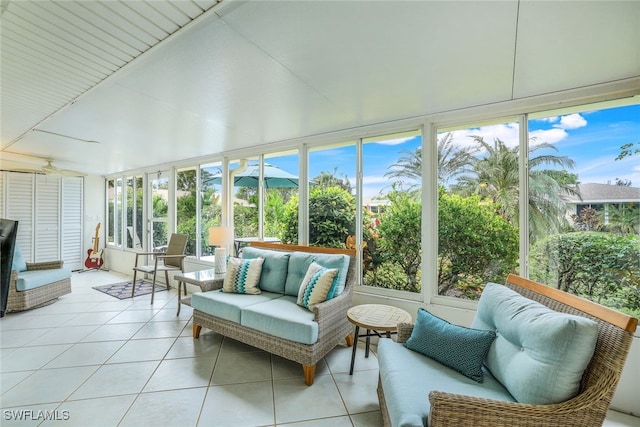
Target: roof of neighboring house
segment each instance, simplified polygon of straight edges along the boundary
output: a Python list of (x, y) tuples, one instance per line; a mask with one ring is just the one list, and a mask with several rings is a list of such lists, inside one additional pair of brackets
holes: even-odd
[(579, 194), (581, 195), (581, 199), (577, 197), (571, 197), (570, 200), (575, 203), (598, 203), (633, 202), (640, 202), (640, 188), (619, 185), (592, 183), (584, 183), (578, 185)]

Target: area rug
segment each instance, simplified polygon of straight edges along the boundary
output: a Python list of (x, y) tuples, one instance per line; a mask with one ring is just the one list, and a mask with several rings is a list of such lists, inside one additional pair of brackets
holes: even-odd
[[(131, 298), (131, 291), (132, 281), (124, 282), (92, 287), (95, 289), (111, 296), (122, 300), (123, 299)], [(140, 296), (152, 293), (152, 283), (142, 280), (140, 280), (136, 283), (135, 296)], [(155, 292), (165, 291), (166, 289), (165, 285), (157, 282)]]

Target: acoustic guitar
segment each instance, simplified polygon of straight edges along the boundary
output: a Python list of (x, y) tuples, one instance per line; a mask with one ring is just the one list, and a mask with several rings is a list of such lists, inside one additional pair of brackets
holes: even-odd
[(89, 269), (99, 269), (103, 265), (102, 250), (98, 250), (99, 244), (99, 232), (101, 224), (99, 222), (96, 227), (94, 240), (94, 244), (93, 248), (87, 251), (88, 255), (87, 259), (85, 261), (85, 267)]

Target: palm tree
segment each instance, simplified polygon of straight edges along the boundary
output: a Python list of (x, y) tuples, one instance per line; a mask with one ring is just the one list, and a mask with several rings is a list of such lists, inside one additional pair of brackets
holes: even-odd
[[(518, 226), (519, 178), (519, 154), (518, 147), (510, 148), (502, 141), (496, 138), (492, 144), (487, 142), (480, 136), (472, 136), (485, 155), (475, 160), (470, 171), (459, 178), (453, 190), (461, 195), (478, 194), (491, 200), (498, 205), (498, 213), (514, 225)], [(530, 234), (532, 238), (557, 231), (565, 224), (565, 196), (577, 194), (575, 187), (568, 183), (556, 180), (554, 175), (542, 167), (549, 166), (570, 169), (574, 167), (574, 161), (567, 157), (550, 154), (532, 155), (537, 151), (547, 149), (558, 151), (554, 144), (543, 143), (535, 145), (531, 144), (529, 151), (529, 212)]]
[[(437, 143), (438, 157), (438, 182), (444, 184), (448, 182), (455, 177), (465, 172), (475, 159), (473, 154), (477, 151), (477, 147), (459, 147), (453, 144), (453, 134), (449, 132), (439, 139)], [(407, 178), (412, 181), (421, 182), (422, 155), (420, 146), (413, 151), (403, 150), (404, 156), (399, 158), (397, 162), (391, 166), (385, 176), (398, 179)]]

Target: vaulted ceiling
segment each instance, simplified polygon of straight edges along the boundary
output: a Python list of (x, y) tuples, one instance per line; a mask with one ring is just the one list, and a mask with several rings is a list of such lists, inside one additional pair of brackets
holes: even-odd
[(2, 1), (0, 110), (1, 138), (0, 168), (10, 167), (10, 161), (44, 164), (39, 158), (53, 159), (56, 166), (88, 173), (107, 174), (274, 142), (474, 106), (480, 106), (640, 76), (640, 1), (364, 1), (249, 1), (229, 0), (89, 1)]

